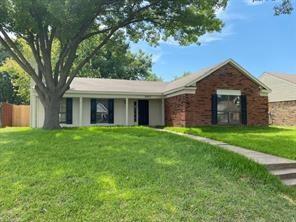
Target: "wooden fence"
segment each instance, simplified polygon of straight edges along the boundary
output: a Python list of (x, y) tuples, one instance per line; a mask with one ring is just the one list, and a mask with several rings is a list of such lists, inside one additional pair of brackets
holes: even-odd
[(15, 127), (26, 127), (30, 125), (30, 109), (29, 105), (14, 105), (6, 103), (0, 105), (0, 116), (1, 120), (0, 123), (0, 127), (14, 126)]

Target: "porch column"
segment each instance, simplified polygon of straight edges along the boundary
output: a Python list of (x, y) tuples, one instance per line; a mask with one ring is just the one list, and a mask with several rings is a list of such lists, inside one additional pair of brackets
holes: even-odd
[(129, 101), (127, 97), (126, 100), (126, 123), (125, 123), (127, 127), (129, 124), (129, 119), (128, 121), (129, 112), (128, 105)]
[(80, 103), (79, 101), (79, 126), (82, 126), (83, 122), (82, 120), (83, 116), (82, 112), (83, 110), (83, 99), (81, 96), (79, 99)]
[(162, 124), (164, 127), (165, 123), (165, 102), (163, 97), (162, 99)]

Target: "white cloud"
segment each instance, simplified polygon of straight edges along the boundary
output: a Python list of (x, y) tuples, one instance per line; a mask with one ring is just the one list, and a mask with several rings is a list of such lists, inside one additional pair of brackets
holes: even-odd
[(203, 45), (208, 43), (218, 41), (223, 39), (234, 34), (235, 34), (233, 30), (233, 26), (231, 25), (227, 25), (229, 26), (224, 27), (221, 32), (217, 32), (207, 33), (199, 38), (199, 42)]
[(166, 41), (162, 40), (159, 41), (160, 44), (164, 44), (176, 46), (179, 46), (179, 44), (176, 40), (175, 41), (173, 37), (169, 37)]
[(154, 63), (158, 62), (161, 58), (162, 57), (162, 53), (160, 52), (155, 52), (157, 53), (152, 53), (152, 62)]
[(162, 48), (160, 46), (154, 47), (150, 46), (147, 42), (141, 41), (137, 43), (130, 42), (131, 50), (131, 51), (135, 53), (139, 51), (140, 50), (142, 50), (147, 53), (151, 55), (152, 55), (152, 62), (155, 63), (159, 63), (162, 58), (163, 54), (164, 54)]

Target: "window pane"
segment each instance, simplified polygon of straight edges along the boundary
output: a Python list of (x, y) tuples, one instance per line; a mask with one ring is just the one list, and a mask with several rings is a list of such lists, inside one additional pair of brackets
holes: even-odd
[(228, 103), (228, 96), (222, 95), (218, 95), (218, 104), (217, 102), (218, 108), (217, 106), (218, 111), (227, 111)]
[(96, 122), (99, 123), (108, 123), (109, 117), (109, 113), (108, 100), (106, 99), (99, 99), (101, 100), (97, 100), (96, 113)]
[(240, 96), (229, 96), (229, 104), (232, 104), (229, 107), (229, 111), (233, 111), (240, 112), (241, 109)]
[(217, 119), (219, 124), (228, 124), (228, 113), (226, 112), (218, 112), (218, 117), (217, 115), (218, 118)]
[(240, 122), (241, 113), (239, 112), (230, 112), (229, 115), (229, 122), (232, 124), (239, 124)]

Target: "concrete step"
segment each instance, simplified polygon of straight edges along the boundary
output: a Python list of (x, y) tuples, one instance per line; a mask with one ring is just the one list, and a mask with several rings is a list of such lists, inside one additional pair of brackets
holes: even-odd
[(292, 179), (285, 179), (281, 181), (288, 186), (296, 186), (296, 178)]
[(270, 171), (273, 175), (277, 176), (281, 179), (296, 179), (296, 168), (291, 168), (287, 169), (275, 170)]
[(275, 170), (290, 169), (296, 168), (296, 162), (291, 162), (289, 163), (282, 163), (268, 164), (264, 165), (266, 166), (268, 170), (272, 171)]

